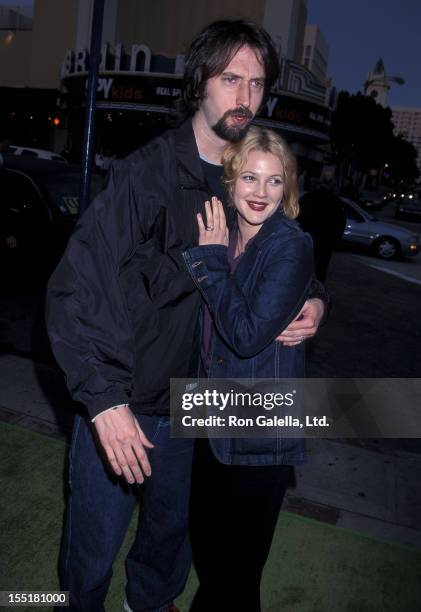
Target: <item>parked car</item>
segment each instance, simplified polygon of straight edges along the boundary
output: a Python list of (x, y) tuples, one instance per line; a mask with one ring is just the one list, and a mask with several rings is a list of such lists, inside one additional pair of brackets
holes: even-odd
[(8, 148), (8, 153), (15, 155), (19, 155), (33, 158), (49, 160), (67, 163), (67, 160), (62, 156), (54, 152), (46, 150), (35, 148), (28, 147), (24, 146), (10, 145)]
[(419, 251), (420, 246), (419, 241), (419, 236), (413, 232), (399, 226), (381, 221), (372, 216), (351, 200), (342, 197), (345, 212), (347, 217), (346, 226), (342, 239), (342, 244), (367, 249), (379, 257), (386, 259), (390, 259), (405, 256), (416, 255)]
[[(7, 270), (9, 277), (25, 282), (47, 277), (55, 267), (63, 251), (77, 219), (79, 211), (80, 167), (58, 162), (8, 155), (4, 165), (0, 172), (0, 254), (2, 261), (2, 269)], [(91, 193), (92, 197), (102, 189), (104, 179), (96, 175), (92, 175)]]
[(401, 219), (410, 221), (421, 222), (421, 189), (417, 188), (409, 191), (402, 195), (397, 202), (395, 212), (395, 217)]
[(363, 190), (360, 194), (358, 203), (364, 208), (370, 210), (380, 210), (388, 202), (388, 198), (387, 194), (382, 191)]

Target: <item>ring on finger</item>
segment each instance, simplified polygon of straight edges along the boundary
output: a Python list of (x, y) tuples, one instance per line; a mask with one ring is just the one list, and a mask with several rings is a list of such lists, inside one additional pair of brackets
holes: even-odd
[(214, 226), (212, 225), (207, 225), (205, 229), (207, 230), (205, 231), (212, 231), (214, 230)]

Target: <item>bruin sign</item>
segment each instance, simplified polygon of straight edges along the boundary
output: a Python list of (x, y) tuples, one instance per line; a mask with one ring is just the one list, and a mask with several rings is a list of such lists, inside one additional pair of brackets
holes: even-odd
[[(116, 74), (127, 75), (135, 73), (143, 75), (147, 74), (154, 75), (161, 74), (178, 76), (182, 75), (184, 68), (184, 55), (179, 54), (174, 58), (158, 55), (153, 55), (149, 47), (143, 44), (136, 44), (131, 46), (130, 53), (126, 53), (124, 46), (120, 43), (114, 46), (105, 43), (102, 48), (99, 72), (104, 76), (107, 71)], [(331, 106), (332, 90), (327, 89), (325, 85), (316, 79), (308, 69), (285, 58), (281, 58), (279, 78), (274, 87), (274, 92), (283, 92), (293, 94), (326, 107)], [(84, 49), (79, 51), (67, 50), (61, 71), (61, 79), (85, 73), (89, 70), (89, 52)]]
[[(127, 53), (122, 43), (112, 46), (106, 43), (101, 46), (101, 58), (99, 68), (100, 72), (110, 71), (115, 72), (159, 72), (153, 69), (153, 65), (158, 56), (153, 56), (149, 47), (143, 44), (135, 44), (131, 46), (130, 53)], [(67, 49), (61, 69), (61, 77), (65, 78), (71, 75), (89, 71), (89, 53), (87, 49), (83, 49), (76, 51)], [(184, 69), (184, 55), (178, 55), (174, 58), (165, 58), (165, 62), (170, 69), (170, 73), (181, 74)]]

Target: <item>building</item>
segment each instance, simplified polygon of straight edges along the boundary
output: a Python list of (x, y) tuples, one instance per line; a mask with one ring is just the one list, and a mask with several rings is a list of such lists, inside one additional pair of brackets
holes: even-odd
[(302, 58), (302, 64), (307, 68), (323, 83), (327, 81), (327, 71), (329, 55), (329, 46), (323, 34), (317, 25), (313, 24), (307, 24), (305, 29)]
[(395, 127), (394, 131), (395, 135), (400, 135), (412, 144), (418, 152), (417, 161), (418, 168), (421, 170), (421, 107), (413, 108), (397, 106), (391, 107), (392, 113), (392, 119)]
[(9, 30), (15, 31), (19, 30), (21, 31), (25, 30), (32, 29), (32, 7), (27, 7), (15, 6), (11, 5), (6, 7), (0, 7), (0, 31)]
[[(307, 0), (214, 0), (210, 3), (206, 0), (156, 0), (152, 2), (140, 2), (136, 0), (105, 0), (102, 40), (112, 46), (122, 42), (127, 49), (140, 41), (158, 54), (173, 56), (184, 53), (188, 43), (197, 32), (213, 20), (230, 16), (247, 18), (263, 25), (271, 35), (281, 55), (297, 63), (301, 62), (303, 41), (307, 15)], [(82, 50), (89, 47), (93, 4), (93, 0), (34, 0), (33, 20), (14, 10), (0, 9), (2, 28), (0, 32), (0, 76), (2, 86), (21, 87), (59, 88), (60, 84), (60, 68), (67, 49)], [(25, 55), (25, 63), (15, 61)], [(3, 52), (6, 45), (9, 53)], [(181, 17), (188, 14), (188, 20)], [(2, 13), (8, 16), (2, 19)]]
[[(57, 109), (58, 89), (37, 87), (32, 87), (31, 75), (34, 34), (34, 22), (32, 12), (32, 7), (17, 7), (0, 8), (0, 136), (8, 138), (15, 144), (24, 144), (42, 148), (50, 148), (57, 135), (53, 129), (53, 123), (54, 115)], [(48, 40), (43, 42), (48, 45)]]
[(0, 83), (2, 86), (19, 87), (29, 86), (30, 58), (32, 46), (32, 30), (33, 22), (30, 14), (22, 13), (21, 9), (15, 8), (0, 8)]
[(400, 85), (404, 85), (404, 79), (399, 76), (392, 76), (386, 75), (385, 67), (382, 59), (380, 58), (377, 62), (372, 71), (368, 73), (367, 79), (364, 84), (364, 95), (371, 97), (379, 104), (384, 107), (388, 106), (388, 96), (391, 85), (392, 82)]
[[(284, 133), (299, 155), (320, 164), (322, 155), (315, 145), (327, 143), (330, 118), (327, 90), (323, 83), (300, 63), (307, 12), (307, 0), (212, 0), (156, 0), (149, 2), (134, 0), (105, 0), (101, 58), (97, 100), (97, 148), (102, 147), (122, 155), (164, 127), (166, 118), (174, 109), (174, 102), (181, 94), (184, 53), (192, 37), (212, 20), (228, 17), (242, 17), (262, 24), (271, 34), (279, 51), (281, 62), (280, 77), (267, 104), (262, 110), (259, 121)], [(19, 48), (17, 35), (9, 44), (7, 62), (3, 60), (4, 49), (0, 46), (0, 95), (5, 102), (1, 111), (6, 114), (13, 140), (19, 135), (22, 144), (51, 148), (58, 152), (66, 145), (73, 151), (75, 160), (81, 151), (93, 0), (34, 0), (32, 28)], [(44, 99), (48, 92), (58, 105), (54, 110)], [(50, 131), (50, 125), (58, 113), (60, 121)], [(22, 63), (13, 62), (13, 53), (22, 57)], [(47, 131), (50, 144), (45, 142)]]
[(304, 35), (307, 18), (307, 0), (267, 0), (262, 3), (264, 6), (263, 19), (257, 22), (262, 23), (271, 36), (279, 52), (279, 57), (284, 57), (297, 63), (301, 63)]
[(387, 106), (388, 94), (390, 89), (390, 85), (386, 75), (383, 60), (380, 58), (377, 62), (372, 71), (368, 73), (366, 81), (364, 85), (364, 94), (373, 98), (376, 102), (384, 107)]

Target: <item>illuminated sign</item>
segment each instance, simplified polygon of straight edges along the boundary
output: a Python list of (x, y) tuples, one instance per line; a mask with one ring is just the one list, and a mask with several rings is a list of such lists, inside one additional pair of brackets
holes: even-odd
[[(98, 78), (97, 105), (98, 109), (117, 110), (132, 110), (168, 113), (174, 112), (174, 102), (182, 96), (182, 77), (177, 75), (125, 74), (119, 72), (114, 74), (102, 75)], [(275, 92), (271, 94), (259, 114), (257, 121), (262, 124), (281, 129), (289, 129), (310, 133), (314, 136), (326, 141), (330, 124), (330, 108), (300, 97)], [(73, 75), (63, 80), (63, 87), (66, 93), (66, 102), (70, 108), (80, 108), (84, 106), (86, 98), (87, 75)]]
[[(182, 76), (184, 69), (184, 55), (179, 54), (174, 58), (162, 55), (153, 55), (149, 47), (142, 44), (132, 45), (129, 54), (125, 50), (123, 44), (118, 44), (113, 47), (106, 42), (102, 47), (99, 71), (102, 76), (103, 87), (105, 87), (104, 81), (107, 72), (129, 76), (133, 74), (143, 75), (148, 74), (152, 76), (158, 74), (168, 76)], [(280, 61), (280, 70), (279, 77), (273, 89), (275, 93), (282, 92), (294, 94), (322, 105), (328, 105), (329, 90), (306, 68), (283, 57)], [(67, 50), (61, 71), (62, 80), (72, 76), (87, 73), (89, 69), (89, 54), (87, 49), (77, 51)]]

